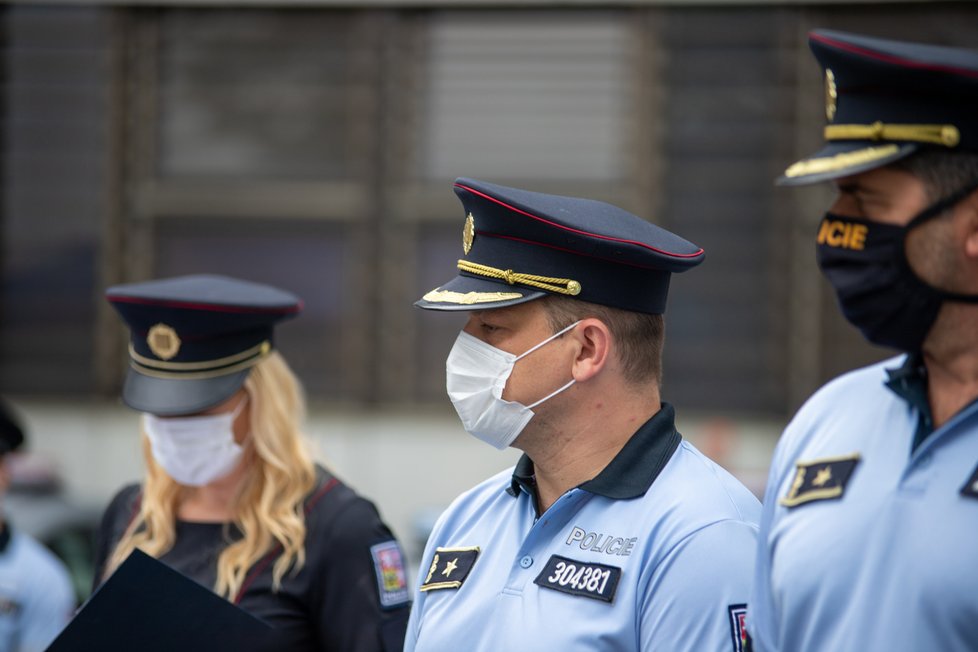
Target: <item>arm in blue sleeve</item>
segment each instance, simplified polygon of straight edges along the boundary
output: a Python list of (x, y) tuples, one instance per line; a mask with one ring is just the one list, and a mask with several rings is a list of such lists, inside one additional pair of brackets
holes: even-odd
[(75, 605), (74, 591), (68, 573), (59, 560), (49, 553), (39, 556), (31, 555), (31, 559), (25, 559), (25, 563), (30, 566), (30, 576), (35, 579), (29, 593), (25, 595), (20, 616), (22, 625), (20, 652), (41, 652), (55, 639), (70, 619)]
[(692, 652), (707, 650), (735, 650), (736, 613), (747, 601), (755, 552), (757, 532), (752, 525), (739, 521), (729, 520), (715, 523), (694, 532), (677, 545), (652, 573), (651, 580), (642, 598), (640, 632), (642, 650), (663, 649)]
[(778, 623), (772, 590), (770, 573), (773, 553), (771, 538), (771, 534), (781, 480), (781, 447), (779, 446), (773, 455), (763, 502), (752, 586), (747, 617), (747, 626), (752, 642), (752, 652), (768, 652), (776, 649)]

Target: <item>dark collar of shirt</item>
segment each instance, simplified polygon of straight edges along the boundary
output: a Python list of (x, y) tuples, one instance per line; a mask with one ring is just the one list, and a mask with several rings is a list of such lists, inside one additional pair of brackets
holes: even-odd
[(920, 353), (907, 355), (903, 365), (899, 367), (887, 369), (888, 380), (884, 383), (888, 388), (908, 403), (911, 407), (916, 409), (918, 414), (918, 421), (911, 448), (911, 452), (915, 451), (919, 446), (934, 431), (932, 413), (928, 398), (928, 390), (927, 371)]
[(3, 522), (0, 526), (0, 554), (5, 552), (10, 542), (11, 538), (11, 532), (8, 524)]
[[(613, 499), (629, 499), (644, 495), (665, 466), (683, 438), (676, 430), (674, 423), (675, 410), (670, 404), (663, 402), (660, 410), (641, 426), (611, 461), (596, 477), (581, 484), (578, 488), (599, 495)], [(506, 491), (517, 497), (521, 490), (536, 498), (536, 487), (534, 466), (532, 461), (525, 453), (516, 464), (511, 485)]]
[[(887, 369), (888, 379), (885, 383), (887, 387), (918, 411), (918, 422), (912, 445), (911, 452), (915, 451), (934, 431), (934, 423), (928, 395), (928, 373), (921, 354), (908, 354), (902, 366), (897, 368)], [(978, 402), (977, 398), (969, 403), (966, 407)]]

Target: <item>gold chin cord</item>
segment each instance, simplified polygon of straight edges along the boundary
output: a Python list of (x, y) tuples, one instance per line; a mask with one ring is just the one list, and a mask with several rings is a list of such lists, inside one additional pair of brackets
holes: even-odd
[(457, 264), (459, 270), (480, 276), (495, 279), (500, 279), (511, 285), (518, 284), (537, 288), (551, 292), (573, 296), (578, 295), (581, 291), (581, 285), (578, 281), (571, 279), (542, 276), (500, 269), (460, 259)]

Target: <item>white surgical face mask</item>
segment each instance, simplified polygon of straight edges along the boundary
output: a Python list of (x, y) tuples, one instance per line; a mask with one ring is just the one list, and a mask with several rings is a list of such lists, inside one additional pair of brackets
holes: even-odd
[(162, 418), (147, 413), (143, 413), (143, 428), (150, 442), (153, 456), (156, 462), (178, 483), (189, 486), (202, 486), (229, 474), (239, 462), (243, 453), (242, 447), (235, 442), (233, 424), (248, 398), (240, 402), (232, 412), (205, 416)]
[(532, 409), (573, 385), (574, 379), (550, 394), (528, 406), (502, 399), (503, 390), (516, 362), (576, 326), (579, 320), (549, 337), (518, 356), (498, 349), (463, 331), (459, 334), (446, 362), (446, 382), (448, 394), (467, 432), (500, 450), (507, 448), (515, 439), (534, 415)]

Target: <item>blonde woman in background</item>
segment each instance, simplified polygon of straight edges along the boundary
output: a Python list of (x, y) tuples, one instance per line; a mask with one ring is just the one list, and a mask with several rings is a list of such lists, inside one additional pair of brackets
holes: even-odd
[(304, 409), (301, 385), (272, 345), (273, 324), (298, 313), (302, 302), (292, 294), (272, 287), (219, 276), (190, 276), (112, 287), (106, 296), (131, 329), (130, 366), (122, 396), (126, 404), (141, 412), (146, 476), (143, 483), (122, 488), (107, 508), (99, 534), (96, 576), (102, 582), (138, 547), (274, 626), (280, 649), (294, 652), (401, 650), (409, 607), (407, 586), (400, 547), (372, 505), (311, 460), (300, 430)]

